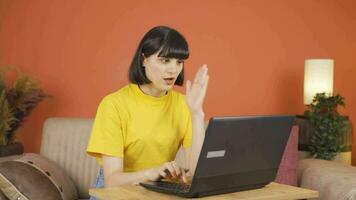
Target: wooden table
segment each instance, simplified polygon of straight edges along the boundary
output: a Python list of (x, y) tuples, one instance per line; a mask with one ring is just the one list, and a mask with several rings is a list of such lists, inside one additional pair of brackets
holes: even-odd
[[(251, 190), (232, 193), (211, 196), (200, 198), (195, 199), (213, 200), (211, 199), (218, 200), (283, 200), (300, 199), (313, 198), (318, 197), (318, 192), (312, 190), (301, 188), (291, 186), (282, 184), (275, 183), (271, 183), (266, 186), (262, 188), (258, 189)], [(130, 185), (125, 186), (117, 187), (114, 188), (96, 189), (90, 189), (89, 194), (98, 198), (101, 200), (154, 200), (167, 200), (186, 199), (179, 197), (155, 192), (145, 189), (140, 186)]]

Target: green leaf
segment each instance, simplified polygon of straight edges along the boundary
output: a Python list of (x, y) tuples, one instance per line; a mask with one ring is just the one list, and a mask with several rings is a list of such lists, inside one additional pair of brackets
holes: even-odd
[(311, 153), (314, 157), (328, 160), (333, 158), (343, 147), (340, 143), (342, 137), (346, 129), (345, 122), (345, 118), (339, 115), (337, 111), (337, 106), (345, 106), (344, 98), (338, 94), (334, 96), (323, 93), (317, 93), (314, 97), (312, 103), (307, 106), (308, 110), (305, 112), (311, 123), (314, 133), (310, 136), (309, 140), (310, 144), (309, 149)]

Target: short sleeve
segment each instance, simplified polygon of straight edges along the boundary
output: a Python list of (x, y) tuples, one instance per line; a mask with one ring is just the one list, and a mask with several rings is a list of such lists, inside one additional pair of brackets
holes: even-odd
[(122, 117), (119, 116), (123, 114), (120, 111), (119, 106), (114, 104), (112, 97), (108, 96), (101, 101), (97, 111), (87, 149), (88, 154), (95, 157), (100, 158), (102, 154), (112, 156), (119, 157), (123, 157), (124, 139), (122, 129)]
[(183, 144), (182, 144), (184, 148), (189, 148), (191, 146), (192, 142), (192, 124), (191, 115), (189, 109), (187, 108), (184, 113), (185, 115), (186, 122), (185, 123), (185, 128), (186, 126), (184, 133)]

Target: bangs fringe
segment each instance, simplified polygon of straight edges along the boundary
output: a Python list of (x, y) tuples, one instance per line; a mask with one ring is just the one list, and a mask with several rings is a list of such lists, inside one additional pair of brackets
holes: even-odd
[(162, 45), (161, 51), (159, 52), (158, 56), (163, 57), (174, 58), (178, 59), (182, 59), (184, 60), (188, 58), (189, 56), (188, 44), (186, 42), (184, 38), (180, 35), (172, 31), (171, 30), (167, 36), (167, 38), (166, 43)]

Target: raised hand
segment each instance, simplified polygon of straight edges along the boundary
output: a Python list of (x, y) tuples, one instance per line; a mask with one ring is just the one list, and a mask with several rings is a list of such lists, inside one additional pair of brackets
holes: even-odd
[(187, 81), (186, 86), (186, 100), (192, 114), (203, 112), (203, 105), (208, 85), (209, 78), (207, 65), (205, 64), (201, 66), (196, 74), (196, 75), (192, 84), (190, 80)]

